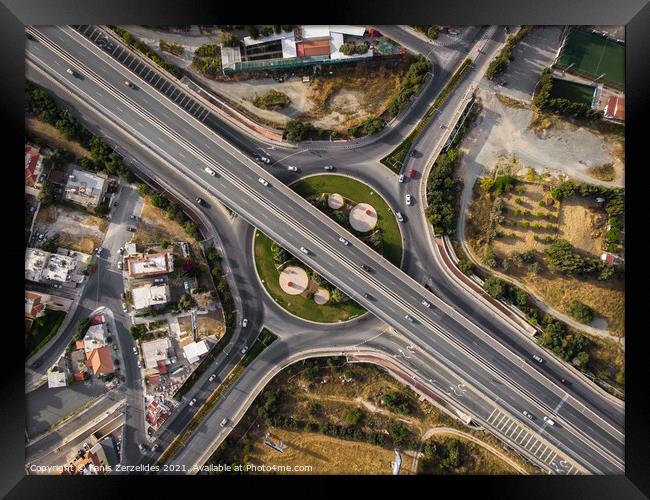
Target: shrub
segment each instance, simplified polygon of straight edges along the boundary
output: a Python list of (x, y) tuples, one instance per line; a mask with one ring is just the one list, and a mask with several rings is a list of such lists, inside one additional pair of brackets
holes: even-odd
[(578, 300), (574, 299), (570, 303), (568, 307), (569, 313), (573, 318), (580, 322), (584, 324), (588, 324), (592, 322), (594, 317), (594, 311), (588, 306)]
[(252, 102), (257, 107), (261, 109), (272, 110), (278, 110), (287, 107), (291, 102), (289, 97), (285, 93), (272, 89), (260, 96), (256, 95)]
[(391, 410), (398, 413), (404, 414), (408, 414), (412, 413), (412, 411), (409, 399), (406, 395), (395, 390), (393, 390), (383, 395), (382, 399), (385, 405)]
[(290, 120), (286, 125), (284, 130), (287, 140), (291, 142), (299, 142), (305, 140), (313, 128), (312, 124), (300, 122), (299, 120)]
[(506, 284), (502, 279), (495, 277), (491, 276), (486, 278), (483, 285), (484, 290), (492, 297), (498, 299), (503, 297), (506, 291)]

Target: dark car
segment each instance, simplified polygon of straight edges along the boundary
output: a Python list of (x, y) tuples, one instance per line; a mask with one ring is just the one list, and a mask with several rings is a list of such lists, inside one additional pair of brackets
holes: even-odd
[(196, 203), (199, 205), (204, 206), (206, 205), (206, 201), (199, 197), (197, 197), (196, 199)]
[(365, 293), (363, 294), (364, 298), (371, 300), (374, 300), (372, 296), (368, 293)]
[(36, 369), (42, 365), (42, 359), (41, 361), (40, 359), (36, 361), (30, 366), (34, 369)]
[(417, 150), (413, 149), (410, 153), (409, 157), (416, 157), (417, 153)]
[(35, 39), (31, 34), (27, 33), (26, 34), (27, 39), (31, 40), (35, 40)]
[(132, 232), (136, 232), (136, 228), (132, 227), (128, 226), (130, 227), (127, 227), (127, 231)]
[(369, 272), (373, 272), (373, 269), (369, 266), (365, 264), (362, 264), (361, 267), (364, 271)]

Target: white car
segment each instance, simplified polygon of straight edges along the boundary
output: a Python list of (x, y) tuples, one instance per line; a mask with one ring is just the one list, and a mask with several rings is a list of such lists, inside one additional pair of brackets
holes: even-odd
[(212, 169), (209, 167), (205, 167), (205, 172), (212, 176), (216, 176), (216, 172)]
[(414, 319), (409, 315), (407, 315), (409, 314), (405, 315), (405, 319), (410, 322), (413, 323), (414, 323)]
[(407, 205), (411, 205), (411, 203), (412, 199), (410, 194), (407, 194), (405, 198), (406, 202)]
[(532, 420), (534, 419), (533, 415), (528, 412), (524, 410), (523, 413), (523, 415), (527, 417), (528, 419)]
[(96, 252), (96, 255), (100, 256), (103, 250), (103, 247), (99, 247)]
[(543, 359), (539, 356), (535, 354), (531, 356), (535, 361), (539, 363), (543, 363)]
[(423, 300), (422, 299), (421, 304), (428, 308), (432, 307), (430, 306), (432, 305), (428, 302), (429, 301)]
[(118, 261), (117, 266), (119, 270), (122, 270), (123, 268), (123, 263), (120, 259), (120, 261)]
[(403, 222), (404, 220), (403, 215), (398, 211), (394, 213), (396, 217), (399, 222)]
[(142, 365), (139, 359), (137, 362), (137, 365), (138, 369), (142, 369)]
[(242, 327), (246, 327), (248, 323), (247, 317), (246, 319), (245, 317), (242, 321)]
[(198, 399), (194, 398), (189, 402), (189, 406), (194, 406), (195, 402), (196, 403), (197, 400)]
[(349, 243), (345, 238), (341, 237), (339, 237), (339, 241), (348, 247)]
[(228, 422), (228, 418), (224, 418), (221, 422), (220, 425), (221, 427), (225, 427), (226, 426)]
[(546, 416), (545, 415), (543, 420), (548, 423), (548, 424), (552, 426), (554, 425), (554, 421), (550, 418)]
[(126, 312), (128, 311), (127, 306), (125, 302), (122, 303), (122, 308), (123, 312), (127, 313)]
[(133, 347), (132, 350), (133, 348), (133, 353), (136, 355), (138, 355), (138, 352), (137, 347)]
[(325, 171), (330, 171), (334, 170), (334, 167), (332, 165), (328, 165), (323, 167)]
[(216, 376), (216, 374), (212, 374), (209, 378), (209, 382), (213, 382), (215, 380)]
[(400, 174), (398, 180), (401, 184), (402, 183), (404, 182), (405, 176), (404, 174)]
[(309, 250), (308, 250), (304, 247), (300, 247), (300, 250), (303, 254), (308, 255), (309, 255)]
[(269, 158), (265, 157), (261, 157), (260, 160), (262, 162), (266, 164), (270, 164), (271, 160)]
[(298, 172), (298, 168), (295, 166), (288, 166), (287, 168), (289, 171)]
[(75, 74), (75, 73), (72, 69), (68, 68), (67, 67), (66, 72), (69, 74), (74, 76)]
[(268, 186), (269, 182), (264, 179), (260, 177), (258, 180), (259, 182), (265, 186)]
[(121, 255), (122, 255), (124, 251), (124, 247), (120, 247), (118, 250), (118, 254)]
[(241, 354), (245, 354), (247, 352), (248, 348), (249, 347), (245, 346), (241, 349)]

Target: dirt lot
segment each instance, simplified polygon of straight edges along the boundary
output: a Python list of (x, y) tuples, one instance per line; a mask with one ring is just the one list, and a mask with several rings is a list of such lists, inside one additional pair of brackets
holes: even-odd
[[(428, 403), (420, 401), (417, 395), (384, 372), (365, 364), (344, 364), (338, 359), (332, 359), (330, 363), (322, 359), (293, 365), (275, 377), (251, 407), (211, 461), (215, 463), (245, 463), (275, 465), (313, 465), (313, 474), (390, 474), (394, 453), (391, 445), (379, 446), (357, 439), (344, 439), (316, 432), (319, 425), (339, 426), (344, 427), (350, 423), (347, 419), (351, 411), (359, 412), (360, 419), (354, 428), (367, 433), (377, 432), (384, 433), (393, 425), (404, 425), (418, 442), (425, 433), (433, 428), (460, 429), (500, 450), (530, 473), (536, 473), (536, 469), (508, 449), (490, 434), (470, 429)], [(271, 414), (275, 418), (310, 423), (311, 430), (267, 425), (264, 418), (259, 416), (258, 411), (267, 405), (269, 395), (277, 394), (277, 405)], [(468, 473), (475, 473), (481, 470), (474, 467), (487, 463), (501, 463), (499, 459), (487, 450), (480, 451), (477, 446), (475, 458), (467, 461)], [(393, 390), (404, 398), (409, 409), (408, 413), (397, 413), (381, 401)], [(403, 463), (401, 474), (411, 474), (414, 451), (401, 446)], [(281, 438), (287, 446), (283, 453), (276, 452), (262, 442), (267, 431), (272, 439), (276, 444)]]
[[(272, 79), (262, 79), (238, 81), (201, 81), (228, 99), (243, 107), (252, 114), (277, 127), (283, 127), (286, 122), (293, 118), (299, 118), (322, 128), (330, 128), (343, 131), (350, 127), (360, 123), (369, 117), (380, 114), (385, 108), (391, 95), (397, 87), (404, 69), (401, 65), (388, 65), (370, 69), (363, 66), (336, 69), (334, 76), (314, 78), (310, 84), (302, 83), (301, 79), (296, 78), (278, 82)], [(256, 95), (261, 95), (272, 89), (285, 93), (292, 100), (288, 107), (279, 111), (262, 110), (254, 106), (252, 101)]]
[[(270, 438), (276, 444), (282, 439), (287, 447), (282, 454), (265, 445), (261, 439), (251, 446), (250, 463), (282, 466), (311, 465), (313, 470), (302, 472), (283, 472), (287, 474), (340, 474), (344, 472), (348, 474), (390, 474), (391, 463), (395, 458), (395, 453), (366, 443), (343, 440), (314, 433), (296, 432), (272, 428)], [(409, 474), (412, 466), (412, 458), (402, 453), (402, 466), (400, 474)]]
[(213, 336), (217, 338), (221, 338), (225, 332), (225, 327), (222, 313), (219, 309), (218, 311), (211, 311), (207, 314), (201, 314), (197, 315), (197, 330), (198, 338), (203, 338), (209, 336)]
[(58, 234), (56, 245), (85, 253), (92, 253), (94, 249), (100, 245), (104, 238), (108, 223), (106, 219), (99, 218), (84, 212), (76, 211), (59, 205), (51, 205), (40, 209), (35, 225), (37, 231), (45, 232), (49, 235)]
[[(505, 237), (493, 239), (492, 247), (498, 263), (515, 252), (535, 250), (540, 256), (549, 244), (534, 240), (535, 233), (542, 238), (546, 235), (566, 239), (577, 249), (596, 258), (601, 254), (605, 227), (596, 227), (604, 212), (598, 209), (587, 199), (576, 196), (564, 200), (558, 210), (540, 207), (538, 203), (544, 194), (541, 183), (517, 183), (525, 189), (521, 194), (513, 192), (503, 196), (505, 209), (503, 214), (509, 225), (499, 225), (497, 229), (505, 233)], [(624, 284), (616, 280), (602, 282), (592, 278), (573, 278), (551, 272), (542, 265), (538, 274), (528, 272), (526, 267), (520, 268), (511, 265), (507, 273), (520, 280), (543, 298), (553, 308), (568, 314), (567, 304), (575, 298), (593, 308), (597, 316), (605, 320), (611, 335), (618, 337), (624, 336)], [(467, 241), (475, 255), (481, 258), (487, 249), (486, 235), (492, 202), (489, 196), (482, 194), (473, 204), (467, 218)], [(558, 215), (558, 223), (536, 216), (537, 212)], [(531, 211), (532, 216), (514, 215), (515, 208)], [(529, 221), (531, 227), (527, 229), (521, 226), (523, 221)], [(541, 222), (543, 229), (537, 230), (531, 226)], [(518, 197), (522, 199), (521, 206), (513, 202)], [(508, 236), (512, 232), (516, 234), (515, 239)], [(558, 230), (547, 229), (549, 225)]]
[(44, 139), (49, 146), (64, 149), (69, 151), (79, 158), (90, 158), (90, 153), (77, 142), (68, 141), (56, 128), (35, 118), (26, 118), (26, 129), (35, 135)]

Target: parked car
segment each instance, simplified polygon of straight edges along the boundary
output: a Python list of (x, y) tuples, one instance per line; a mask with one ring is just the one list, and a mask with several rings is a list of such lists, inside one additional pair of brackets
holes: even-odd
[(405, 175), (404, 174), (400, 174), (398, 179), (399, 183), (403, 183), (405, 179)]
[(524, 413), (522, 414), (528, 418), (528, 419), (533, 420), (534, 418), (534, 416), (528, 412), (524, 410), (522, 413)]
[(137, 355), (138, 355), (138, 352), (137, 347), (134, 346), (132, 349), (134, 354)]
[(196, 403), (197, 400), (198, 399), (194, 398), (189, 402), (189, 406), (194, 406), (195, 402)]
[(209, 167), (205, 167), (205, 169), (204, 169), (208, 174), (212, 176), (216, 176), (216, 172), (212, 169)]
[(412, 201), (412, 198), (410, 194), (406, 194), (405, 199), (407, 205), (411, 205)]
[(103, 247), (99, 247), (98, 249), (97, 247), (96, 254), (98, 256), (100, 256), (103, 250)]
[(118, 254), (121, 255), (124, 253), (124, 247), (120, 247), (118, 250)]
[(127, 226), (127, 231), (132, 232), (136, 232), (136, 228), (134, 227), (129, 226), (128, 228)]
[(532, 357), (532, 359), (541, 364), (542, 362), (543, 364), (543, 359), (538, 355), (537, 354), (533, 354)]
[(153, 445), (151, 449), (152, 452), (156, 452), (160, 447), (161, 446), (157, 443)]
[(137, 365), (138, 369), (142, 369), (142, 365), (139, 359), (137, 362)]
[(129, 215), (129, 218), (133, 220), (136, 220), (137, 218), (137, 216), (133, 214)]
[(127, 304), (124, 302), (122, 302), (122, 309), (125, 314), (128, 311)]
[(228, 418), (224, 418), (221, 422), (220, 425), (221, 427), (225, 427), (228, 423)]
[(216, 376), (216, 374), (212, 374), (209, 378), (209, 382), (213, 382), (215, 380)]
[(415, 169), (411, 168), (409, 171), (408, 176), (412, 179), (416, 177), (417, 173)]
[(40, 359), (36, 361), (30, 366), (34, 369), (36, 369), (42, 365), (42, 360)]
[(342, 237), (339, 237), (339, 241), (345, 245), (347, 246), (349, 245), (349, 241)]
[(545, 415), (543, 420), (547, 423), (552, 426), (554, 426), (554, 421), (550, 418), (546, 416)]
[(248, 323), (247, 317), (246, 319), (245, 317), (242, 321), (242, 327), (246, 327)]
[(156, 284), (166, 283), (165, 282), (165, 278), (159, 277), (160, 278), (156, 278), (152, 281)]
[(62, 288), (62, 285), (58, 283), (54, 283), (50, 286), (53, 287), (51, 288), (58, 289)]
[(123, 301), (125, 298), (125, 293), (123, 292), (121, 294), (120, 292), (120, 297)]
[(399, 222), (404, 222), (404, 218), (402, 214), (398, 211), (394, 213), (396, 217)]
[(259, 182), (265, 186), (268, 186), (269, 185), (268, 181), (267, 181), (264, 179), (260, 177), (258, 180)]
[(244, 346), (241, 350), (241, 352), (240, 350), (241, 354), (245, 354), (247, 352), (248, 348), (248, 346)]
[(118, 269), (119, 270), (123, 270), (123, 262), (120, 260), (117, 265)]
[(323, 167), (325, 169), (323, 170), (329, 171), (333, 171), (334, 169), (335, 168), (331, 165), (327, 165)]
[(141, 443), (138, 446), (138, 447), (140, 451), (143, 455), (146, 454), (147, 450), (147, 446), (145, 444)]

